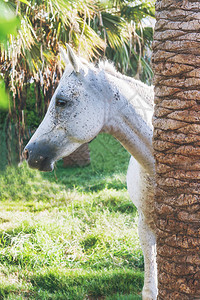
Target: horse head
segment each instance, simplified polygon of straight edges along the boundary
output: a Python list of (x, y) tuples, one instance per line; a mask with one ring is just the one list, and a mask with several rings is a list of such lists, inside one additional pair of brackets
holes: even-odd
[(101, 130), (104, 124), (105, 107), (104, 102), (104, 96), (102, 92), (102, 88), (99, 81), (99, 74), (95, 74), (95, 69), (90, 69), (89, 65), (85, 64), (77, 57), (69, 46), (67, 46), (68, 50), (67, 56), (65, 53), (63, 57), (69, 61), (58, 86), (51, 100), (46, 114), (42, 122), (24, 149), (24, 156), (31, 168), (35, 168), (44, 171), (49, 171), (53, 170), (54, 162), (59, 159), (72, 153), (81, 145), (92, 140)]

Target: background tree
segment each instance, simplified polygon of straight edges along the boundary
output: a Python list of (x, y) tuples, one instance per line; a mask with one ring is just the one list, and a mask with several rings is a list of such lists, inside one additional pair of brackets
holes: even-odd
[(200, 15), (199, 11), (200, 5), (198, 1), (157, 0), (156, 5), (156, 11), (157, 20), (155, 34), (153, 61), (155, 76), (155, 100), (156, 104), (154, 118), (154, 144), (156, 164), (156, 203), (157, 249), (159, 298), (164, 300), (171, 299), (200, 299), (200, 258), (199, 254), (200, 236), (200, 166), (199, 162), (200, 156), (200, 139), (199, 114), (200, 94), (199, 89), (200, 81), (199, 76), (200, 56), (199, 45)]
[(94, 23), (103, 25), (103, 29), (101, 32), (101, 36), (105, 41), (107, 46), (105, 51), (105, 55), (109, 60), (113, 61), (117, 69), (121, 72), (131, 76), (135, 76), (145, 82), (151, 83), (153, 73), (149, 64), (151, 57), (147, 55), (147, 49), (150, 49), (153, 37), (153, 23), (155, 12), (154, 1), (121, 1), (111, 0), (107, 2), (103, 2), (103, 6), (99, 21)]

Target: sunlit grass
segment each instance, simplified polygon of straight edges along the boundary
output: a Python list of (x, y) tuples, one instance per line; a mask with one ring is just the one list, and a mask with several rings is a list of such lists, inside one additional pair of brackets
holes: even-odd
[[(24, 163), (18, 168), (8, 168), (0, 176), (0, 233), (0, 299), (97, 299), (103, 295), (106, 300), (118, 299), (137, 300), (141, 297), (132, 295), (141, 291), (143, 279), (143, 258), (137, 233), (137, 214), (136, 209), (130, 200), (126, 188), (126, 172), (129, 156), (119, 144), (111, 138), (103, 135), (99, 137), (90, 144), (92, 161), (91, 165), (85, 168), (76, 168), (64, 169), (60, 161), (54, 173), (43, 173), (29, 169)], [(107, 147), (102, 146), (106, 142)]]

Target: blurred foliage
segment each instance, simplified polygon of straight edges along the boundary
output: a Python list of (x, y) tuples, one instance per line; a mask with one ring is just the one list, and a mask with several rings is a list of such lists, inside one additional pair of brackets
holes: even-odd
[[(6, 45), (7, 39), (9, 35), (16, 35), (17, 33), (17, 28), (20, 24), (19, 20), (13, 12), (6, 3), (1, 0), (0, 3), (0, 44), (4, 44), (5, 47)], [(0, 75), (0, 109), (3, 110), (7, 110), (9, 106), (9, 101), (8, 96), (5, 90), (5, 85), (3, 79), (2, 80)]]
[(17, 27), (21, 26), (20, 25), (20, 21), (19, 19), (14, 12), (14, 10), (5, 2), (1, 0), (0, 3), (0, 39), (1, 43), (6, 43), (9, 35), (17, 35)]
[(3, 80), (0, 80), (0, 110), (7, 110), (9, 106), (9, 101), (8, 96), (5, 90), (5, 85)]

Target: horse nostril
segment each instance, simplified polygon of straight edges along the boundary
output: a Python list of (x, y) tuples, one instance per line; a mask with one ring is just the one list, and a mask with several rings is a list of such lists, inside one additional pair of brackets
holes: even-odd
[(26, 148), (23, 152), (23, 157), (24, 155), (25, 160), (28, 160), (29, 156), (29, 153), (27, 149)]

